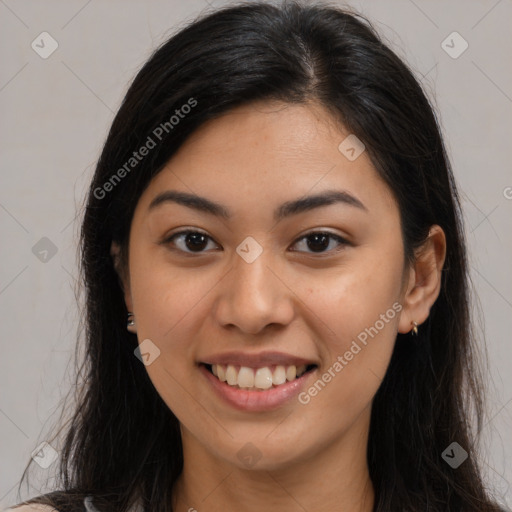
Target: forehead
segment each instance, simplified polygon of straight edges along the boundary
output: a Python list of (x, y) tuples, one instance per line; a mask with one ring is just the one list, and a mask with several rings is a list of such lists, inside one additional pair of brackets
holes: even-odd
[(218, 118), (205, 123), (191, 135), (159, 174), (155, 176), (140, 201), (147, 207), (155, 195), (166, 189), (181, 190), (208, 197), (220, 203), (233, 206), (235, 211), (243, 206), (256, 208), (273, 203), (279, 204), (292, 198), (329, 189), (342, 189), (352, 193), (369, 207), (396, 208), (391, 192), (377, 172), (365, 150), (353, 161), (338, 147), (350, 134), (323, 106), (316, 104), (286, 104), (278, 102), (257, 102), (234, 109)]

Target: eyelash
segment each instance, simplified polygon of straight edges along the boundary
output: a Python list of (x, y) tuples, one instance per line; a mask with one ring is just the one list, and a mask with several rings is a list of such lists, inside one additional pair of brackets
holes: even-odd
[[(343, 246), (347, 246), (351, 244), (342, 237), (336, 234), (326, 231), (312, 231), (307, 233), (296, 240), (293, 245), (297, 244), (300, 241), (314, 235), (319, 234), (326, 235), (340, 243), (341, 247), (337, 249), (314, 253), (316, 252), (305, 252), (308, 254), (317, 255), (318, 257), (322, 257), (322, 255), (334, 252), (336, 253), (343, 249)], [(203, 235), (209, 239), (214, 240), (208, 235), (202, 231), (194, 230), (183, 230), (172, 235), (161, 242), (164, 244), (169, 244), (174, 243), (174, 239), (182, 235), (195, 234), (199, 234)], [(179, 251), (189, 255), (200, 255), (208, 251), (187, 251), (180, 249), (176, 249)], [(295, 252), (303, 252), (301, 251), (292, 251)]]

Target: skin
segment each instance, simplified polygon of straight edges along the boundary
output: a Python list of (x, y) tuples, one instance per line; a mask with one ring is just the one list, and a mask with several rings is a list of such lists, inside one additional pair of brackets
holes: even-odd
[[(262, 510), (371, 512), (375, 500), (366, 460), (366, 453), (372, 400), (388, 367), (397, 333), (411, 332), (413, 319), (421, 327), (439, 293), (446, 243), (442, 229), (433, 225), (428, 239), (413, 265), (405, 265), (398, 207), (389, 189), (376, 172), (366, 152), (350, 162), (337, 148), (349, 133), (321, 106), (260, 102), (240, 107), (198, 129), (153, 180), (138, 201), (131, 227), (128, 265), (119, 262), (119, 246), (112, 244), (112, 254), (124, 288), (126, 306), (134, 315), (139, 342), (148, 338), (160, 349), (160, 355), (146, 369), (158, 393), (180, 421), (184, 451), (184, 470), (174, 490), (176, 511)], [(199, 371), (196, 363), (211, 355), (238, 349), (252, 354), (272, 349), (315, 361), (319, 367), (309, 378), (306, 390), (346, 352), (357, 335), (377, 322), (396, 302), (403, 307), (306, 406), (293, 399), (276, 410), (259, 413), (236, 410), (219, 399)], [(345, 190), (362, 202), (366, 209), (340, 203), (324, 206), (274, 222), (273, 211), (282, 203), (329, 189)], [(229, 221), (170, 202), (149, 210), (150, 201), (166, 189), (191, 192), (222, 204), (234, 214)], [(183, 229), (196, 229), (210, 236), (202, 253), (193, 253), (195, 247), (182, 236), (172, 242), (162, 242)], [(328, 238), (329, 247), (318, 253), (309, 247), (305, 235), (326, 230), (349, 241), (344, 244)], [(264, 250), (250, 265), (235, 250), (248, 235), (254, 238)], [(261, 458), (250, 468), (236, 456), (248, 441), (255, 446)]]

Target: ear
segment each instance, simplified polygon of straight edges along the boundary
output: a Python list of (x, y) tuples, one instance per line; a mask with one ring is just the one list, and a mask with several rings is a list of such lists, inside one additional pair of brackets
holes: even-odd
[(133, 306), (131, 294), (129, 275), (128, 270), (121, 260), (121, 249), (118, 243), (113, 241), (111, 245), (110, 254), (112, 258), (114, 267), (119, 278), (119, 282), (124, 294), (125, 303), (128, 311), (133, 313)]
[(416, 252), (415, 262), (410, 266), (408, 282), (403, 301), (403, 310), (401, 314), (398, 329), (399, 333), (407, 333), (412, 331), (414, 321), (420, 326), (428, 318), (430, 311), (440, 292), (442, 279), (442, 271), (446, 254), (446, 238), (444, 232), (440, 226), (434, 224), (430, 229), (428, 237), (424, 244)]

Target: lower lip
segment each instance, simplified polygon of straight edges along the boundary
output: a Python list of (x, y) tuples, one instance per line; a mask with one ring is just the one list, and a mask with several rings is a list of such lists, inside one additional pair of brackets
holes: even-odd
[(275, 387), (260, 391), (253, 391), (245, 390), (233, 387), (224, 382), (222, 382), (215, 376), (202, 364), (199, 365), (200, 370), (212, 386), (216, 394), (222, 398), (225, 402), (238, 409), (246, 411), (257, 412), (272, 410), (280, 407), (300, 393), (305, 386), (305, 382), (311, 375), (315, 373), (316, 368), (311, 371), (307, 372), (300, 377), (294, 380)]

